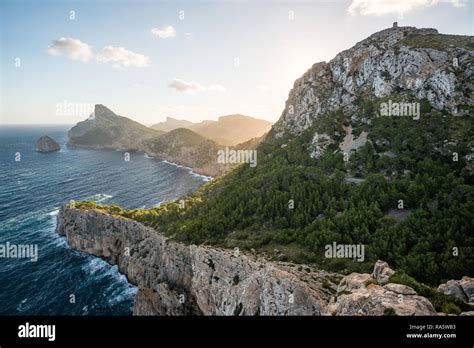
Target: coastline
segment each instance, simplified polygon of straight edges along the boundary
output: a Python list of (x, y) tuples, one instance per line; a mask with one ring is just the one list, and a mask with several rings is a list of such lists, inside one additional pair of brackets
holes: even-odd
[[(115, 146), (82, 145), (72, 144), (68, 141), (65, 146), (70, 149), (100, 150), (114, 151), (127, 152), (127, 151), (140, 153), (145, 154), (147, 158), (161, 161), (174, 166), (183, 168), (189, 170), (189, 174), (202, 178), (204, 182), (210, 181), (216, 177), (223, 174), (227, 172), (227, 168), (223, 169), (219, 168), (221, 167), (216, 161), (216, 166), (220, 166), (218, 167), (206, 168), (194, 167), (182, 162), (175, 159), (167, 158), (163, 156), (159, 156), (144, 149), (126, 148), (122, 148)], [(217, 171), (218, 175), (215, 175)]]

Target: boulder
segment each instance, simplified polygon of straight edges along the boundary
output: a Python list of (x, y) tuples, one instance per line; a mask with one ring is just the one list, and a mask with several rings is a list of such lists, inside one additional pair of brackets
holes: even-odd
[(444, 295), (454, 297), (466, 303), (474, 302), (474, 279), (466, 276), (459, 280), (450, 280), (440, 285), (437, 290)]
[[(419, 296), (413, 288), (405, 285), (392, 283), (386, 284), (391, 275), (395, 273), (386, 262), (379, 260), (376, 263), (372, 274), (367, 274), (353, 273), (343, 278), (338, 287), (338, 296), (331, 299), (326, 310), (328, 315), (356, 316), (377, 315), (386, 315), (392, 313), (399, 315), (437, 315), (433, 305), (425, 297)], [(340, 294), (343, 290), (347, 293)]]
[(372, 275), (371, 274), (372, 278), (380, 284), (386, 284), (391, 276), (395, 273), (388, 265), (386, 262), (379, 260), (375, 263), (374, 269)]

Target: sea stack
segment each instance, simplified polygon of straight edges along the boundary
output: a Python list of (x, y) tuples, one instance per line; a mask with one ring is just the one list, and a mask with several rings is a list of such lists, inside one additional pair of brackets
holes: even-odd
[(37, 140), (36, 147), (39, 152), (52, 152), (60, 150), (60, 147), (58, 143), (53, 139), (46, 135), (41, 137)]

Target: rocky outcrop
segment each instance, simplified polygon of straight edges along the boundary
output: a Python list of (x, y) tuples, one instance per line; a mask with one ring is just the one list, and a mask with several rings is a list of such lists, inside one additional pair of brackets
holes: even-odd
[(333, 315), (361, 316), (372, 315), (386, 315), (390, 314), (401, 315), (437, 315), (433, 305), (425, 298), (417, 294), (415, 290), (408, 286), (400, 284), (390, 283), (387, 284), (389, 277), (395, 273), (386, 262), (378, 260), (371, 275), (365, 274), (353, 273), (343, 278), (340, 283), (338, 289), (338, 296), (332, 298), (328, 307), (328, 314)]
[(235, 251), (221, 250), (204, 246), (186, 245), (174, 242), (152, 229), (132, 220), (106, 214), (97, 210), (80, 210), (68, 205), (61, 209), (58, 215), (57, 232), (66, 237), (69, 244), (74, 248), (102, 258), (112, 264), (116, 264), (120, 272), (126, 275), (129, 281), (139, 287), (134, 308), (135, 315), (182, 315), (187, 314), (202, 315), (324, 315), (329, 297), (327, 292), (321, 285), (321, 280), (314, 279), (321, 274), (300, 271), (288, 265), (262, 261)]
[(58, 143), (54, 140), (48, 136), (47, 137), (46, 135), (39, 138), (36, 143), (36, 147), (39, 152), (50, 152), (59, 151), (60, 147)]
[(57, 218), (57, 232), (66, 237), (69, 244), (74, 248), (96, 256), (118, 266), (119, 271), (127, 276), (129, 282), (138, 286), (133, 315), (385, 315), (387, 310), (392, 310), (398, 315), (437, 315), (428, 299), (418, 295), (411, 287), (399, 284), (387, 284), (383, 286), (376, 283), (376, 279), (384, 280), (385, 276), (393, 272), (384, 261), (378, 261), (372, 275), (353, 273), (342, 279), (337, 290), (339, 295), (331, 298), (327, 283), (335, 275), (305, 267), (297, 267), (293, 264), (269, 261), (235, 251), (217, 249), (205, 246), (186, 245), (172, 241), (154, 230), (132, 220), (107, 214), (98, 210), (79, 210), (71, 203), (62, 207)]
[(391, 276), (395, 273), (389, 266), (386, 262), (379, 260), (375, 264), (373, 272), (371, 276), (377, 283), (382, 284), (386, 284)]
[(353, 114), (357, 109), (355, 102), (359, 96), (370, 95), (380, 98), (388, 96), (396, 90), (407, 91), (420, 99), (425, 97), (435, 109), (446, 109), (457, 113), (456, 104), (472, 104), (472, 95), (455, 92), (458, 86), (465, 83), (472, 87), (473, 61), (474, 51), (452, 46), (446, 49), (409, 46), (404, 39), (428, 36), (439, 35), (436, 29), (418, 29), (414, 27), (393, 27), (376, 33), (347, 50), (340, 53), (328, 63), (324, 62), (316, 63), (294, 84), (281, 117), (273, 128), (273, 134), (278, 137), (287, 132), (294, 135), (298, 135), (311, 126), (319, 116), (342, 108)]
[[(281, 116), (270, 132), (267, 141), (280, 138), (285, 135), (290, 137), (300, 135), (315, 124), (314, 135), (308, 146), (311, 157), (318, 159), (323, 156), (329, 143), (337, 143), (341, 152), (350, 153), (366, 143), (370, 137), (367, 130), (375, 117), (379, 116), (381, 108), (381, 101), (391, 98), (405, 100), (426, 100), (433, 109), (445, 111), (458, 116), (469, 114), (469, 110), (462, 106), (474, 104), (473, 92), (474, 88), (474, 50), (472, 50), (474, 40), (473, 36), (452, 36), (439, 34), (436, 29), (418, 29), (414, 27), (393, 27), (376, 33), (337, 55), (332, 61), (316, 63), (300, 78), (295, 81)], [(344, 119), (346, 135), (341, 139), (341, 129), (334, 131), (319, 121), (325, 116)], [(353, 136), (347, 125), (356, 125), (359, 129), (358, 137)], [(368, 99), (374, 103), (372, 109), (363, 107)], [(455, 41), (456, 45), (448, 44)]]
[(71, 147), (103, 149), (139, 150), (143, 141), (162, 134), (162, 132), (149, 128), (126, 117), (117, 115), (105, 106), (98, 103), (89, 118), (78, 123), (68, 131), (69, 140), (66, 146)]
[(437, 290), (444, 295), (454, 297), (466, 303), (472, 303), (474, 306), (474, 278), (469, 277), (465, 276), (460, 280), (450, 280), (440, 285)]

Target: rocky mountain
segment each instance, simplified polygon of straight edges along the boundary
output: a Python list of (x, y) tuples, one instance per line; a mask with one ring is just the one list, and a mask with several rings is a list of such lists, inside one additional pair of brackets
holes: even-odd
[(237, 115), (220, 116), (217, 121), (205, 120), (199, 123), (194, 123), (183, 120), (177, 120), (168, 116), (166, 121), (152, 126), (151, 128), (162, 131), (170, 131), (179, 128), (187, 128), (222, 145), (234, 146), (254, 138), (259, 138), (269, 131), (272, 125), (271, 123), (266, 121), (247, 116), (236, 114)]
[(46, 135), (41, 137), (37, 140), (36, 147), (39, 152), (50, 152), (59, 151), (60, 147), (58, 143), (53, 139)]
[[(197, 173), (212, 176), (222, 175), (230, 169), (231, 165), (217, 162), (218, 152), (224, 146), (189, 129), (179, 128), (166, 132), (149, 128), (126, 117), (119, 116), (106, 107), (100, 104), (95, 106), (94, 112), (87, 120), (77, 123), (68, 133), (69, 139), (67, 146), (84, 148), (129, 150), (146, 152), (149, 156), (180, 164), (191, 168)], [(249, 138), (245, 138), (250, 140), (239, 147), (249, 149), (253, 146), (257, 146), (258, 142)]]
[(170, 117), (166, 117), (166, 121), (155, 124), (150, 127), (154, 129), (165, 132), (168, 132), (178, 128), (186, 128), (192, 126), (194, 123), (184, 120), (180, 120)]
[(98, 148), (111, 149), (130, 149), (132, 150), (139, 149), (143, 140), (149, 138), (162, 134), (162, 132), (153, 130), (145, 126), (126, 117), (117, 115), (103, 105), (97, 103), (93, 112), (87, 120), (80, 122), (68, 131), (69, 140), (67, 144), (70, 147)]
[(152, 156), (166, 160), (170, 162), (177, 163), (190, 167), (196, 172), (211, 176), (218, 176), (228, 171), (229, 167), (228, 165), (217, 163), (217, 154), (221, 146), (215, 142), (196, 133), (188, 129), (182, 128), (178, 128), (161, 135), (145, 140), (140, 148)]
[(272, 125), (270, 122), (243, 115), (235, 114), (237, 115), (220, 116), (217, 121), (209, 121), (209, 120), (186, 127), (192, 130), (223, 145), (233, 146), (243, 142), (245, 142), (253, 138), (260, 137), (264, 134), (269, 131)]
[(414, 27), (393, 27), (376, 33), (347, 50), (340, 53), (328, 63), (324, 62), (316, 63), (300, 78), (296, 80), (281, 117), (272, 130), (273, 136), (280, 137), (286, 133), (297, 135), (312, 126), (319, 117), (332, 112), (341, 110), (355, 122), (368, 123), (373, 115), (367, 112), (359, 102), (361, 98), (369, 97), (383, 101), (388, 97), (399, 100), (405, 96), (408, 101), (425, 99), (434, 110), (446, 110), (458, 116), (469, 114), (474, 101), (473, 93), (474, 85), (474, 64), (473, 60), (474, 40), (473, 36), (440, 35), (436, 29), (418, 29)]

